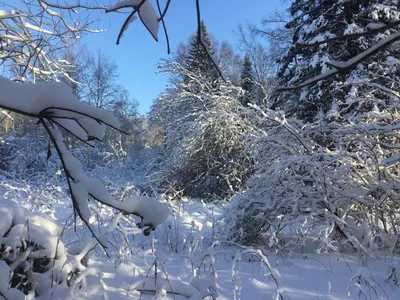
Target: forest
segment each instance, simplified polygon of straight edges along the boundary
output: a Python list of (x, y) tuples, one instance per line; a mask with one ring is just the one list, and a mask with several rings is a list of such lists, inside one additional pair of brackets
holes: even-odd
[[(400, 0), (284, 0), (287, 9), (266, 14), (263, 19), (237, 25), (233, 30), (238, 45), (216, 38), (202, 17), (202, 0), (193, 0), (195, 33), (171, 48), (167, 16), (181, 5), (179, 0), (114, 0), (106, 1), (0, 0), (0, 300), (107, 299), (400, 299), (400, 10)], [(168, 77), (168, 83), (153, 101), (149, 113), (139, 114), (139, 103), (122, 82), (118, 65), (104, 50), (91, 48), (82, 41), (83, 36), (103, 34), (96, 26), (103, 15), (117, 15), (121, 26), (113, 41), (103, 41), (136, 50), (123, 40), (136, 31), (138, 22), (156, 42), (163, 35), (168, 56), (159, 60), (156, 72)]]

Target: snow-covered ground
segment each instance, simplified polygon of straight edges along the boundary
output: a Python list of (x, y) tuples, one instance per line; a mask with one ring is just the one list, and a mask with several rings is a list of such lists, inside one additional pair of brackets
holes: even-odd
[[(109, 258), (99, 247), (91, 256), (88, 266), (94, 270), (94, 276), (88, 280), (86, 288), (74, 292), (73, 299), (202, 299), (207, 295), (219, 299), (274, 299), (280, 295), (285, 299), (400, 299), (400, 289), (397, 282), (397, 272), (399, 272), (399, 257), (388, 257), (383, 253), (376, 253), (377, 259), (364, 257), (362, 265), (359, 254), (322, 253), (318, 254), (297, 252), (291, 255), (272, 252), (261, 247), (251, 248), (224, 241), (224, 225), (221, 219), (229, 204), (206, 204), (196, 200), (183, 200), (170, 203), (171, 213), (166, 221), (147, 237), (133, 224), (121, 223), (127, 231), (130, 225), (132, 233), (124, 243), (118, 231), (109, 235), (110, 245), (108, 249)], [(72, 249), (78, 244), (82, 244), (91, 237), (89, 231), (78, 221), (76, 232), (71, 221), (71, 204), (67, 194), (56, 188), (45, 191), (35, 197), (29, 194), (37, 191), (31, 186), (16, 186), (14, 181), (7, 186), (3, 180), (1, 193), (29, 209), (41, 212), (55, 219), (62, 227), (66, 224), (62, 239), (67, 249)], [(112, 222), (112, 210), (104, 207), (90, 208), (103, 218), (103, 223), (93, 220), (106, 229)], [(44, 200), (50, 198), (59, 199), (48, 205), (43, 205)], [(25, 198), (15, 199), (16, 194), (24, 194)]]
[[(237, 246), (219, 241), (219, 245), (212, 248), (212, 244), (218, 243), (218, 232), (217, 225), (213, 222), (223, 208), (212, 205), (202, 205), (197, 202), (189, 201), (174, 208), (175, 215), (171, 216), (165, 224), (158, 228), (154, 235), (155, 247), (161, 272), (159, 275), (160, 285), (169, 291), (169, 283), (173, 286), (176, 281), (191, 282), (193, 277), (192, 262), (197, 266), (203, 263), (203, 267), (199, 268), (199, 277), (214, 278), (219, 299), (271, 299), (276, 294), (277, 286), (260, 259), (250, 255), (240, 254)], [(378, 260), (368, 259), (366, 267), (362, 267), (358, 256), (335, 254), (295, 254), (291, 257), (285, 257), (272, 253), (264, 252), (272, 267), (276, 269), (275, 274), (279, 286), (279, 290), (284, 299), (400, 299), (400, 288), (388, 279), (390, 275), (391, 267), (399, 264), (399, 258), (390, 258), (380, 254)], [(110, 299), (129, 299), (140, 298), (140, 291), (142, 284), (135, 285), (140, 276), (132, 276), (139, 267), (155, 283), (153, 271), (150, 267), (153, 259), (152, 252), (140, 252), (130, 260), (126, 260), (117, 267), (109, 263), (93, 262), (99, 264), (104, 273), (104, 281), (107, 286), (106, 291)], [(356, 279), (352, 282), (352, 278), (359, 274), (371, 284), (370, 288), (362, 282), (359, 284)], [(174, 238), (178, 236), (180, 242), (176, 245)], [(174, 299), (186, 299), (176, 294)], [(207, 255), (211, 255), (215, 261), (211, 261)], [(143, 242), (146, 246), (146, 241), (142, 239), (137, 246)], [(169, 298), (174, 298), (173, 294), (169, 294)], [(164, 271), (169, 275), (167, 280)], [(239, 257), (241, 261), (233, 261)], [(170, 246), (167, 242), (169, 237)]]

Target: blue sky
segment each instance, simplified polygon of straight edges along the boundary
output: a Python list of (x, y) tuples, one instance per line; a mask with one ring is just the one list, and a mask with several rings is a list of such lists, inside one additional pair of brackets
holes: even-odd
[[(143, 114), (147, 113), (153, 101), (164, 89), (168, 79), (164, 74), (154, 74), (157, 70), (156, 66), (159, 60), (167, 57), (166, 41), (161, 26), (159, 34), (159, 42), (155, 41), (138, 19), (133, 22), (123, 36), (120, 45), (115, 45), (119, 30), (127, 15), (118, 13), (101, 14), (100, 22), (93, 24), (92, 29), (107, 29), (105, 33), (93, 34), (88, 34), (83, 37), (82, 43), (87, 45), (91, 51), (102, 50), (118, 65), (120, 75), (119, 84), (125, 87), (133, 98), (139, 101), (139, 112)], [(281, 11), (288, 6), (288, 0), (200, 0), (202, 18), (205, 22), (209, 32), (219, 41), (228, 40), (235, 48), (237, 40), (233, 33), (238, 24), (249, 22), (258, 25), (262, 18), (275, 11)], [(172, 0), (168, 13), (165, 18), (171, 45), (171, 50), (174, 51), (180, 42), (187, 42), (190, 35), (197, 30), (196, 7), (195, 0)], [(3, 0), (3, 2), (23, 8), (20, 0)], [(116, 3), (118, 0), (101, 0), (97, 3)], [(65, 0), (69, 4), (78, 2), (75, 0)], [(50, 0), (54, 3), (65, 3), (60, 0)], [(167, 0), (159, 0), (163, 7)], [(93, 14), (93, 19), (98, 14)], [(85, 1), (89, 4), (91, 0)]]
[[(139, 112), (143, 114), (148, 112), (153, 100), (163, 91), (167, 82), (167, 77), (156, 73), (156, 65), (160, 58), (167, 56), (165, 37), (160, 29), (159, 42), (155, 42), (138, 19), (131, 24), (118, 47), (115, 43), (119, 30), (126, 16), (119, 14), (103, 15), (99, 28), (108, 28), (107, 32), (99, 34), (92, 34), (84, 36), (83, 41), (91, 50), (101, 49), (113, 59), (118, 66), (120, 74), (119, 83), (128, 89), (131, 95), (139, 101)], [(219, 41), (227, 40), (235, 47), (237, 41), (232, 31), (240, 23), (250, 22), (258, 24), (262, 18), (271, 12), (282, 9), (288, 5), (283, 5), (281, 0), (201, 0), (201, 13), (209, 32)], [(180, 42), (186, 42), (191, 34), (197, 30), (195, 0), (173, 0), (165, 20), (170, 38), (172, 52)], [(161, 0), (161, 4), (166, 2)]]

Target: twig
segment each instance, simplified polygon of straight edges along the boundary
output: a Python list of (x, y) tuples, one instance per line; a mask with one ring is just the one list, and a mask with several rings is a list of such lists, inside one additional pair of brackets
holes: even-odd
[(221, 70), (218, 65), (213, 58), (209, 52), (207, 47), (204, 42), (202, 38), (201, 20), (200, 7), (200, 0), (196, 0), (197, 21), (197, 23), (198, 28), (197, 33), (198, 44), (197, 55), (199, 52), (199, 47), (202, 46), (205, 51), (208, 58), (212, 63), (216, 69), (220, 77), (226, 82), (226, 81)]
[[(124, 7), (119, 7), (118, 9), (122, 8), (131, 7), (133, 8), (133, 10), (126, 19), (123, 24), (119, 32), (116, 43), (118, 46), (120, 43), (120, 41), (125, 30), (130, 21), (131, 18), (138, 12), (141, 7), (146, 1), (147, 0), (142, 0), (137, 6), (133, 7), (130, 5), (128, 5)], [(115, 10), (106, 10), (106, 13), (114, 11)]]
[(161, 15), (161, 17), (157, 20), (160, 21), (161, 21), (163, 28), (166, 39), (167, 45), (167, 53), (170, 54), (170, 45), (168, 33), (166, 27), (164, 20), (165, 13), (167, 12), (169, 4), (171, 0), (168, 0), (167, 5), (162, 15), (161, 12), (161, 8), (159, 2), (159, 0), (156, 1), (158, 9), (158, 10)]

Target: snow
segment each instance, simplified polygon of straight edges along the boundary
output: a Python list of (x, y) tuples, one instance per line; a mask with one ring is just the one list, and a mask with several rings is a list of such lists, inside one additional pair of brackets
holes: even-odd
[(167, 204), (158, 201), (148, 197), (142, 196), (134, 196), (124, 200), (119, 206), (122, 210), (127, 211), (135, 211), (140, 214), (143, 218), (142, 223), (146, 226), (150, 225), (156, 227), (164, 222), (167, 218), (169, 214), (169, 209)]
[(117, 201), (108, 191), (100, 180), (88, 177), (83, 171), (82, 165), (79, 160), (70, 153), (63, 142), (63, 138), (60, 132), (54, 128), (48, 128), (52, 135), (64, 162), (66, 168), (71, 178), (70, 185), (74, 203), (77, 207), (79, 215), (85, 223), (89, 224), (91, 215), (89, 208), (88, 201), (89, 195), (103, 204), (108, 205), (125, 213), (139, 215), (142, 219), (142, 224), (153, 229), (160, 224), (165, 221), (168, 216), (169, 212), (168, 206), (164, 203), (162, 203), (148, 197), (138, 196), (126, 199), (122, 202)]
[(11, 17), (16, 17), (14, 16), (20, 15), (17, 10), (0, 10), (0, 19), (7, 19)]
[(134, 7), (138, 6), (141, 2), (143, 0), (119, 0), (115, 5), (111, 7), (106, 10), (108, 12), (115, 11), (123, 8), (130, 7)]
[[(241, 253), (236, 246), (225, 244), (220, 246), (219, 251), (211, 249), (212, 234), (210, 230), (213, 225), (206, 225), (212, 210), (218, 215), (223, 213), (224, 208), (212, 205), (203, 205), (195, 200), (186, 201), (178, 206), (173, 207), (174, 211), (181, 211), (178, 217), (170, 216), (166, 223), (155, 231), (155, 238), (158, 244), (157, 251), (159, 270), (157, 278), (151, 275), (150, 263), (144, 263), (144, 258), (152, 262), (152, 252), (144, 253), (125, 260), (116, 268), (112, 264), (105, 262), (92, 261), (93, 266), (102, 270), (107, 295), (109, 299), (153, 299), (153, 293), (145, 293), (141, 295), (140, 291), (154, 291), (162, 288), (168, 294), (162, 299), (187, 299), (184, 297), (194, 297), (190, 299), (203, 299), (199, 296), (206, 291), (208, 286), (214, 287), (218, 295), (217, 300), (233, 299), (236, 292), (236, 299), (272, 299), (275, 292), (280, 292), (284, 298), (296, 300), (323, 299), (337, 300), (342, 299), (358, 299), (358, 285), (349, 286), (350, 282), (359, 275), (368, 276), (369, 280), (374, 280), (383, 287), (389, 299), (396, 299), (399, 287), (394, 286), (389, 287), (386, 281), (389, 266), (384, 257), (369, 261), (367, 269), (361, 266), (357, 255), (341, 254), (336, 253), (304, 255), (300, 253), (294, 254), (290, 257), (277, 255), (271, 252), (267, 253), (273, 272), (279, 283), (279, 291), (272, 279), (265, 275), (259, 260)], [(177, 226), (182, 243), (193, 243), (200, 234), (202, 240), (200, 248), (185, 251), (184, 247), (177, 251), (169, 251), (166, 244), (166, 235), (175, 234), (169, 226), (169, 221)], [(192, 262), (196, 265), (203, 262), (204, 269), (199, 270), (200, 279), (190, 272)], [(210, 267), (217, 271), (216, 281), (207, 275)], [(235, 259), (235, 281), (231, 272), (235, 255), (240, 257)], [(207, 262), (203, 259), (210, 253), (214, 253), (214, 259)], [(381, 290), (378, 297), (372, 296), (372, 299), (387, 299)], [(96, 295), (92, 295), (90, 299), (101, 299), (99, 291)], [(193, 227), (192, 223), (205, 225), (199, 228)], [(138, 244), (139, 248), (142, 242), (144, 247), (145, 243), (142, 239)], [(399, 258), (394, 258), (392, 262), (398, 262)], [(170, 293), (171, 287), (175, 294)], [(168, 280), (164, 272), (168, 273)], [(240, 289), (235, 288), (239, 284)]]
[[(86, 257), (97, 244), (95, 239), (84, 238), (81, 245), (76, 251), (77, 255), (66, 258), (66, 270), (71, 270), (76, 266), (81, 272), (70, 285), (77, 287), (74, 291), (63, 284), (49, 291), (54, 294), (52, 299), (161, 299), (188, 299), (201, 299), (205, 295), (213, 295), (218, 299), (273, 299), (280, 293), (285, 298), (296, 300), (321, 299), (358, 299), (358, 292), (362, 290), (368, 294), (368, 288), (365, 284), (381, 286), (384, 292), (378, 287), (378, 297), (372, 295), (371, 299), (386, 299), (384, 291), (389, 299), (396, 299), (400, 288), (394, 283), (390, 283), (388, 279), (393, 269), (397, 272), (400, 260), (398, 257), (388, 258), (385, 253), (376, 253), (376, 259), (369, 259), (367, 264), (362, 263), (357, 253), (308, 253), (294, 252), (290, 254), (276, 252), (262, 247), (244, 247), (224, 240), (224, 226), (222, 217), (229, 211), (229, 204), (203, 203), (199, 200), (183, 199), (168, 205), (151, 198), (142, 196), (130, 196), (119, 204), (122, 209), (138, 211), (144, 217), (142, 223), (158, 225), (151, 237), (136, 235), (129, 247), (130, 255), (123, 255), (118, 259), (113, 257), (120, 252), (110, 247), (111, 258), (106, 258), (99, 254)], [(54, 251), (56, 242), (53, 237), (61, 233), (61, 227), (55, 224), (47, 217), (34, 214), (12, 202), (0, 200), (1, 229), (10, 224), (10, 216), (14, 219), (13, 223), (18, 224), (9, 238), (16, 246), (19, 242), (14, 237), (26, 234), (25, 225), (26, 215), (29, 216), (31, 232), (37, 232), (33, 238), (41, 243), (46, 242), (53, 246), (46, 251)], [(109, 217), (108, 235), (115, 234), (126, 219), (123, 213), (116, 215), (110, 210), (104, 210), (98, 207), (98, 214), (102, 214), (103, 222)], [(70, 199), (66, 198), (53, 205), (62, 225), (71, 213), (70, 207), (65, 205)], [(9, 289), (4, 286), (4, 280), (0, 280), (0, 291), (12, 295), (10, 299), (22, 299), (20, 291)], [(37, 290), (44, 294), (36, 299), (48, 299), (45, 292), (48, 287), (40, 275)], [(67, 227), (62, 240), (76, 241), (76, 234), (73, 227)], [(1, 274), (9, 274), (9, 267), (0, 261)], [(79, 262), (88, 259), (88, 266), (81, 266)], [(73, 255), (72, 247), (66, 243), (66, 249)], [(157, 262), (157, 276), (155, 276), (154, 258)], [(78, 225), (78, 234), (85, 228)], [(43, 256), (44, 251), (40, 250), (35, 254)], [(82, 282), (86, 282), (82, 288), (77, 288)], [(65, 272), (60, 274), (61, 278), (66, 278)], [(94, 181), (93, 188), (97, 187)]]
[(98, 109), (86, 103), (79, 101), (73, 93), (71, 88), (65, 83), (43, 83), (34, 84), (26, 83), (22, 84), (14, 82), (4, 77), (0, 76), (0, 89), (2, 92), (2, 97), (0, 103), (1, 106), (6, 107), (12, 110), (23, 112), (27, 114), (36, 115), (44, 111), (48, 113), (53, 117), (57, 119), (68, 118), (73, 118), (87, 130), (90, 135), (101, 138), (104, 133), (103, 127), (99, 130), (95, 125), (96, 120), (91, 120), (86, 116), (90, 116), (103, 123), (119, 129), (119, 121), (112, 112)]
[(139, 15), (142, 22), (151, 34), (156, 41), (158, 41), (158, 34), (159, 26), (158, 17), (156, 12), (151, 4), (149, 0), (147, 0), (142, 6), (139, 11)]
[(295, 90), (312, 85), (323, 80), (325, 80), (339, 73), (340, 71), (350, 69), (355, 67), (361, 62), (378, 51), (379, 50), (395, 41), (400, 39), (400, 32), (396, 32), (382, 39), (378, 42), (366, 50), (346, 61), (330, 61), (330, 64), (333, 68), (301, 83), (301, 84), (289, 86), (282, 88), (278, 88), (278, 91), (284, 91)]
[[(125, 195), (125, 186), (134, 186), (132, 169), (120, 167), (128, 174), (121, 185), (110, 173), (108, 179), (117, 189), (110, 192), (103, 183), (104, 179), (91, 178), (96, 169), (87, 175), (82, 164), (66, 147), (59, 127), (66, 129), (83, 141), (91, 143), (93, 139), (103, 139), (107, 125), (119, 128), (118, 119), (112, 113), (99, 110), (79, 101), (68, 86), (62, 83), (42, 84), (18, 84), (0, 76), (0, 107), (40, 119), (53, 142), (65, 171), (66, 179), (57, 173), (55, 195), (43, 199), (32, 190), (46, 184), (30, 175), (29, 182), (14, 186), (15, 176), (0, 169), (3, 194), (14, 201), (0, 199), (0, 293), (7, 299), (203, 299), (359, 299), (397, 299), (399, 294), (398, 276), (400, 259), (396, 251), (398, 226), (396, 211), (383, 215), (383, 206), (390, 206), (398, 200), (398, 182), (390, 179), (400, 159), (395, 151), (397, 144), (382, 140), (372, 152), (378, 156), (373, 160), (366, 147), (357, 149), (353, 144), (374, 142), (372, 135), (386, 134), (391, 130), (396, 138), (399, 125), (374, 122), (367, 124), (358, 120), (390, 120), (391, 115), (376, 104), (372, 110), (349, 119), (337, 129), (334, 120), (328, 125), (322, 122), (318, 134), (328, 130), (333, 139), (346, 139), (334, 149), (314, 142), (315, 131), (307, 131), (314, 124), (304, 124), (300, 120), (286, 119), (283, 113), (258, 109), (269, 130), (260, 134), (257, 165), (259, 173), (250, 180), (262, 182), (258, 189), (238, 195), (229, 203), (205, 203), (200, 199), (181, 199), (170, 203), (133, 192)], [(190, 132), (198, 128), (209, 134), (209, 121), (222, 116), (224, 121), (213, 126), (219, 128), (244, 122), (231, 100), (232, 111), (218, 110), (217, 104), (226, 103), (223, 97), (232, 98), (233, 90), (221, 85), (230, 92), (225, 97), (221, 92), (214, 102), (201, 101), (206, 110), (213, 109), (195, 124), (187, 120), (196, 117), (193, 112), (182, 116), (179, 123), (171, 123), (169, 129), (176, 133), (178, 127), (187, 128), (188, 135), (181, 135), (171, 142), (182, 149), (174, 159), (180, 163), (190, 147), (196, 150), (203, 147), (198, 138)], [(331, 77), (346, 69), (350, 69), (385, 46), (400, 38), (399, 32), (384, 37), (373, 46), (347, 61), (333, 61), (321, 51), (310, 60), (311, 67), (321, 67), (322, 74), (302, 83), (304, 100), (309, 93), (306, 86)], [(127, 0), (118, 2), (110, 11), (142, 5), (138, 11), (139, 18), (156, 40), (159, 28), (157, 14), (149, 0)], [(24, 277), (33, 285), (27, 298), (9, 282), (12, 276)], [(357, 103), (358, 77), (342, 83), (351, 87), (347, 103)], [(304, 32), (311, 33), (327, 24), (325, 17), (321, 16), (303, 28)], [(261, 235), (246, 241), (249, 245), (242, 245), (232, 241), (246, 233), (245, 226)], [(334, 99), (328, 116), (341, 117), (342, 99)], [(185, 87), (184, 97), (195, 100), (210, 99), (215, 95), (194, 94)], [(50, 35), (54, 33), (21, 20), (24, 28)], [(254, 204), (255, 225), (241, 215)], [(177, 112), (185, 112), (172, 105), (166, 115), (174, 120)], [(350, 24), (344, 32), (350, 34), (363, 30), (356, 24)], [(400, 61), (389, 55), (385, 61), (395, 69)], [(316, 36), (313, 41), (320, 41), (334, 35), (328, 32)], [(332, 237), (336, 227), (345, 232), (341, 238)], [(382, 5), (381, 11), (392, 18), (399, 18)], [(180, 97), (161, 95), (172, 104)], [(12, 12), (0, 11), (0, 19), (9, 17)], [(63, 17), (43, 4), (50, 15)], [(367, 29), (376, 30), (381, 24), (368, 24)], [(375, 178), (385, 167), (391, 172)], [(48, 157), (46, 163), (61, 167), (58, 161), (50, 161)], [(72, 192), (73, 208), (69, 203), (68, 192)], [(376, 205), (382, 213), (381, 219), (374, 211)], [(359, 176), (344, 176), (354, 171), (360, 172)], [(75, 212), (82, 218), (71, 222)], [(26, 77), (16, 74), (17, 80), (26, 81)], [(218, 138), (224, 133), (216, 130), (214, 135)], [(229, 144), (243, 135), (228, 139)], [(237, 231), (228, 230), (233, 223)], [(39, 157), (46, 161), (46, 155), (42, 153)], [(182, 136), (189, 139), (182, 145)], [(266, 170), (259, 166), (270, 164)], [(268, 126), (271, 121), (278, 126)], [(262, 147), (273, 143), (274, 147)], [(289, 83), (300, 79), (295, 77)], [(38, 213), (45, 212), (51, 217)]]
[(7, 300), (8, 299), (19, 300), (23, 300), (25, 299), (25, 295), (20, 291), (14, 288), (8, 289), (8, 285), (6, 280), (11, 271), (9, 267), (4, 261), (0, 261), (0, 274), (2, 274), (2, 276), (0, 280), (0, 290), (1, 294), (5, 296)]
[[(139, 17), (143, 24), (157, 42), (158, 40), (158, 34), (160, 23), (159, 25), (158, 16), (155, 10), (149, 0), (145, 0), (144, 4), (141, 0), (121, 0), (123, 1), (118, 1), (115, 5), (107, 9), (106, 8), (106, 12), (110, 12), (117, 11), (124, 8), (130, 7), (133, 9), (135, 9), (142, 3), (141, 7), (138, 10)], [(128, 28), (130, 23), (134, 22), (135, 16), (126, 21), (128, 22), (124, 28), (122, 28), (121, 37)]]

